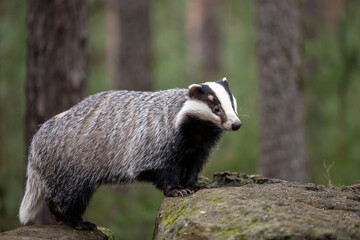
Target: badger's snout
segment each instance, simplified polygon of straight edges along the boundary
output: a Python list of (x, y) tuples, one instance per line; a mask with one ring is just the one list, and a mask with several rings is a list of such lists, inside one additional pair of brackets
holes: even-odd
[(231, 127), (233, 131), (237, 131), (242, 126), (242, 122), (239, 120), (237, 121), (236, 121), (233, 123), (232, 123)]
[(222, 127), (224, 130), (231, 131), (235, 131), (239, 130), (242, 125), (242, 124), (241, 120), (237, 117), (234, 117), (230, 119), (223, 124), (222, 123)]

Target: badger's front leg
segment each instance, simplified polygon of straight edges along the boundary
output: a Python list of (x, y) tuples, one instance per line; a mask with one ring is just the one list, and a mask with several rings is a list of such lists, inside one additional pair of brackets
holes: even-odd
[(201, 185), (198, 184), (198, 177), (199, 169), (195, 167), (190, 167), (185, 169), (184, 168), (183, 180), (182, 178), (181, 184), (184, 188), (189, 190), (190, 191), (195, 192), (208, 187)]
[[(172, 197), (184, 196), (189, 195), (202, 189), (206, 188), (208, 187), (200, 185), (197, 183), (198, 179), (198, 172), (199, 172), (198, 168), (194, 167), (192, 168), (185, 168), (182, 170), (180, 176), (182, 177), (169, 178), (172, 183), (173, 184), (167, 184), (165, 188), (163, 190), (165, 196)], [(179, 187), (179, 182), (182, 187)]]
[(165, 196), (170, 197), (181, 197), (189, 195), (193, 193), (194, 191), (190, 189), (186, 188), (183, 188), (179, 186), (180, 182), (181, 170), (180, 172), (179, 167), (172, 169), (166, 169), (163, 173), (163, 174), (159, 180), (160, 180), (157, 185), (162, 189)]

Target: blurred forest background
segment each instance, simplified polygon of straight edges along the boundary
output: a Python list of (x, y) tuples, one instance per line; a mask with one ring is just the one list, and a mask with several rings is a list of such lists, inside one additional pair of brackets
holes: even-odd
[[(216, 171), (235, 171), (253, 174), (260, 173), (270, 176), (299, 181), (310, 181), (319, 184), (348, 185), (355, 184), (360, 178), (360, 1), (354, 0), (253, 1), (249, 0), (196, 0), (168, 1), (88, 0), (68, 1), (69, 9), (61, 5), (62, 0), (53, 1), (52, 12), (46, 12), (46, 4), (41, 8), (35, 5), (42, 1), (30, 0), (27, 6), (24, 1), (0, 0), (0, 232), (19, 227), (17, 215), (24, 189), (27, 142), (41, 122), (74, 104), (87, 95), (115, 88), (123, 88), (145, 90), (156, 90), (187, 86), (193, 82), (214, 81), (227, 76), (232, 91), (238, 102), (240, 116), (244, 126), (237, 132), (227, 133), (218, 148), (214, 150), (202, 175), (209, 177)], [(84, 218), (103, 226), (112, 229), (120, 239), (151, 239), (157, 209), (163, 197), (162, 193), (149, 184), (135, 184), (128, 186), (103, 186), (95, 194)], [(73, 33), (50, 30), (52, 26), (57, 26), (64, 23)], [(49, 34), (39, 31), (36, 19), (42, 18), (42, 25), (48, 27)], [(54, 52), (41, 60), (41, 46)], [(81, 45), (70, 47), (71, 38), (77, 38)], [(38, 107), (37, 96), (41, 96), (46, 103)], [(70, 72), (71, 67), (81, 68), (80, 73)], [(52, 46), (48, 46), (47, 37), (52, 38)]]

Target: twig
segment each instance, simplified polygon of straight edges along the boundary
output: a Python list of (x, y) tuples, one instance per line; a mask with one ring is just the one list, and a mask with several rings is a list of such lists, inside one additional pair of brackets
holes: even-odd
[(324, 159), (323, 164), (323, 165), (326, 175), (326, 176), (328, 180), (328, 185), (332, 186), (331, 178), (330, 173), (331, 168), (333, 167), (335, 162), (333, 160), (332, 163), (328, 166), (327, 167), (326, 162)]

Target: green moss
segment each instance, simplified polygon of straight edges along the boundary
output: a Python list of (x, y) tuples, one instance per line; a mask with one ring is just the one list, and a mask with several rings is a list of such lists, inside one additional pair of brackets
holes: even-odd
[(240, 228), (229, 228), (227, 229), (222, 233), (226, 236), (231, 236), (242, 231), (241, 230)]
[(257, 225), (258, 227), (258, 224), (253, 222), (252, 223), (248, 222), (246, 222), (242, 225), (244, 229), (251, 229), (256, 227)]
[(97, 227), (97, 229), (101, 231), (103, 233), (108, 237), (108, 240), (113, 240), (115, 239), (114, 236), (113, 232), (109, 229), (102, 227)]
[(242, 234), (242, 232), (240, 228), (229, 228), (225, 230), (224, 230), (221, 235), (227, 237), (228, 237), (236, 235), (236, 239), (245, 240), (246, 240), (246, 235)]
[(169, 206), (164, 212), (164, 216), (162, 220), (163, 223), (164, 221), (166, 226), (172, 225), (185, 211), (188, 204), (184, 203), (176, 210), (172, 210), (174, 206)]
[(225, 201), (221, 199), (213, 199), (212, 202), (217, 203), (224, 203)]
[(185, 215), (183, 216), (186, 217), (193, 216), (194, 215), (200, 211), (203, 210), (203, 207), (200, 207), (195, 209), (191, 211), (190, 211)]
[(270, 211), (275, 211), (276, 209), (275, 205), (271, 205), (266, 209)]
[(203, 209), (203, 207), (201, 207), (191, 210), (193, 209), (189, 208), (187, 203), (183, 203), (177, 210), (174, 210), (175, 203), (167, 208), (164, 212), (164, 216), (161, 221), (162, 223), (165, 222), (165, 225), (168, 226), (173, 225), (176, 220), (180, 218), (186, 218), (190, 216), (192, 216), (199, 212), (199, 211)]
[(165, 209), (164, 212), (164, 213), (169, 212), (173, 209), (171, 208), (173, 208), (177, 205), (174, 203), (172, 204)]

